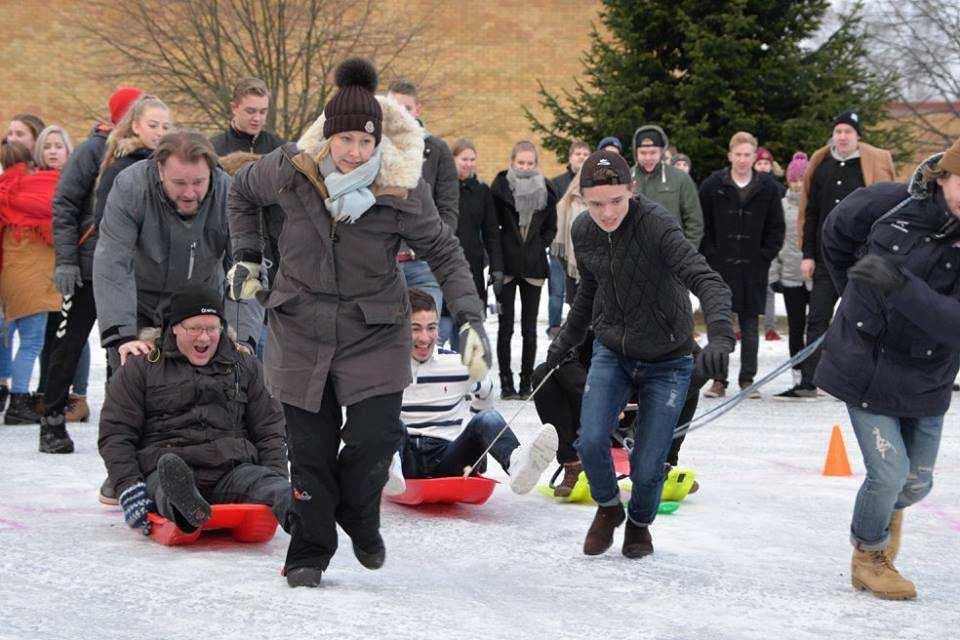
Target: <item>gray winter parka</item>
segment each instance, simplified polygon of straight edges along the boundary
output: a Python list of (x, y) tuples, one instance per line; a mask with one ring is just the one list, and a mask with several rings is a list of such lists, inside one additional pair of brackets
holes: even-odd
[(333, 222), (323, 203), (327, 192), (315, 158), (323, 147), (322, 115), (296, 144), (282, 147), (237, 172), (231, 187), (228, 205), (234, 260), (256, 260), (262, 246), (256, 218), (261, 208), (278, 203), (286, 215), (279, 245), (280, 267), (271, 291), (259, 295), (269, 316), (265, 366), (267, 381), (273, 395), (282, 402), (313, 412), (319, 411), (328, 376), (332, 381), (339, 404), (347, 406), (377, 395), (400, 392), (410, 384), (410, 311), (406, 286), (395, 256), (402, 240), (427, 262), (441, 284), (448, 307), (459, 323), (481, 319), (481, 306), (466, 259), (450, 226), (442, 224), (426, 182), (422, 180), (423, 131), (410, 114), (391, 98), (378, 97), (384, 113), (381, 170), (371, 188), (377, 202), (353, 224)]
[[(231, 178), (218, 167), (212, 173), (208, 192), (196, 214), (187, 220), (181, 219), (160, 182), (156, 159), (141, 161), (125, 169), (117, 176), (109, 193), (100, 226), (93, 267), (95, 296), (102, 346), (117, 346), (136, 337), (142, 327), (160, 327), (172, 295), (186, 286), (204, 286), (224, 292), (224, 257), (228, 255), (229, 239), (226, 215), (226, 197)], [(254, 305), (244, 304), (228, 309), (228, 320), (239, 314), (238, 338), (243, 342), (250, 343), (249, 327), (255, 327), (258, 334), (260, 324), (247, 317)]]

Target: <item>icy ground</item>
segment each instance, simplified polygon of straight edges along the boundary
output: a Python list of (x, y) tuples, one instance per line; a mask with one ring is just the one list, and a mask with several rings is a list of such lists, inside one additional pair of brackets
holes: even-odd
[[(750, 401), (686, 439), (680, 463), (696, 471), (702, 487), (674, 515), (659, 517), (653, 529), (655, 555), (633, 562), (620, 555), (621, 528), (614, 547), (602, 557), (584, 557), (579, 548), (594, 511), (591, 507), (562, 505), (535, 493), (520, 498), (501, 485), (486, 505), (419, 509), (383, 504), (383, 531), (389, 552), (386, 567), (374, 573), (358, 566), (345, 535), (320, 590), (290, 589), (279, 575), (288, 538), (282, 531), (268, 544), (244, 546), (215, 539), (192, 547), (164, 548), (126, 527), (118, 508), (101, 506), (94, 496), (105, 471), (96, 450), (96, 422), (70, 426), (78, 452), (67, 457), (38, 454), (36, 426), (0, 428), (0, 638), (294, 638), (379, 639), (467, 638), (490, 639), (635, 638), (733, 640), (955, 638), (960, 620), (960, 443), (956, 405), (947, 417), (933, 493), (907, 514), (899, 568), (919, 586), (916, 602), (883, 602), (850, 587), (848, 529), (855, 494), (864, 469), (842, 405), (830, 399), (798, 404), (774, 402), (769, 397), (790, 384), (786, 374), (765, 388), (763, 400)], [(820, 475), (832, 424), (840, 424), (856, 477), (831, 479)], [(522, 440), (538, 426), (534, 408), (517, 402), (497, 402), (508, 419), (522, 409), (513, 426)], [(761, 342), (761, 374), (786, 357), (786, 342)], [(103, 363), (96, 364), (90, 387), (94, 411), (102, 400)], [(519, 335), (516, 331), (514, 368), (519, 369)], [(701, 411), (719, 401), (703, 400)], [(496, 322), (487, 325), (494, 340)]]

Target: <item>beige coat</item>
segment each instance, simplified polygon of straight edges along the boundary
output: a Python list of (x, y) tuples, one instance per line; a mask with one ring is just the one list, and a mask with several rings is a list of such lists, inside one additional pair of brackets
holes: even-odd
[(5, 322), (15, 320), (39, 313), (55, 312), (60, 309), (61, 296), (54, 286), (52, 277), (54, 270), (54, 248), (29, 231), (19, 234), (12, 228), (3, 232), (3, 256), (0, 271), (0, 302), (2, 302)]

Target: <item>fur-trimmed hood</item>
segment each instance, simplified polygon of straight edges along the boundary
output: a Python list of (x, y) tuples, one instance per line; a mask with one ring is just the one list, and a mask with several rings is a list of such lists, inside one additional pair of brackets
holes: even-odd
[(945, 153), (941, 152), (929, 157), (917, 166), (908, 184), (908, 191), (911, 196), (916, 199), (924, 199), (930, 197), (935, 191), (933, 182), (929, 181), (924, 170), (925, 168), (934, 169)]
[(221, 167), (231, 176), (235, 175), (242, 167), (249, 163), (259, 160), (262, 154), (244, 151), (236, 151), (219, 157)]
[(117, 143), (114, 155), (117, 158), (125, 157), (141, 150), (148, 151), (139, 137), (133, 136), (132, 137), (120, 139)]
[[(411, 190), (415, 188), (421, 177), (424, 151), (424, 132), (422, 127), (406, 109), (391, 97), (378, 95), (377, 99), (381, 106), (383, 115), (381, 143), (381, 167), (373, 185), (382, 188), (400, 188)], [(325, 118), (322, 113), (297, 142), (297, 147), (302, 151), (314, 156), (318, 154), (324, 141), (323, 128)]]

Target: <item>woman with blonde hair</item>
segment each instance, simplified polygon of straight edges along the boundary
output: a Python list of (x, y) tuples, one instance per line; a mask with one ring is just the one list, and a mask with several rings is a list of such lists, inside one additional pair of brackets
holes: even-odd
[[(532, 390), (531, 381), (536, 353), (537, 334), (536, 329), (541, 289), (549, 274), (546, 250), (551, 245), (557, 232), (556, 196), (552, 183), (545, 179), (541, 171), (536, 147), (529, 141), (520, 141), (514, 145), (510, 158), (510, 167), (497, 175), (491, 186), (497, 213), (504, 264), (504, 284), (499, 299), (501, 307), (497, 344), (497, 350), (501, 382), (501, 398), (514, 399), (528, 396)], [(511, 364), (511, 341), (514, 329), (515, 299), (519, 289), (521, 304), (521, 333), (523, 339), (519, 394), (514, 385)]]

